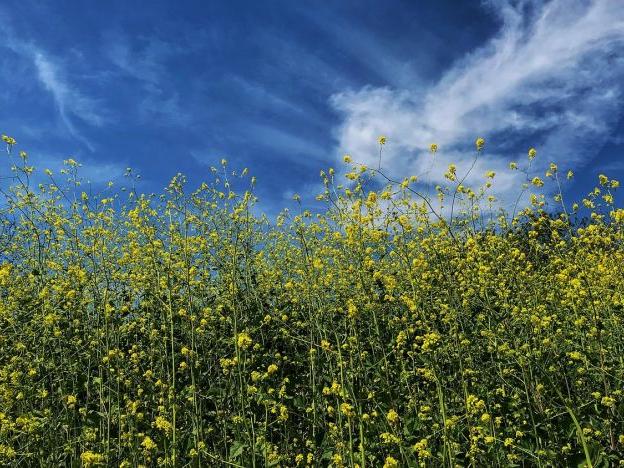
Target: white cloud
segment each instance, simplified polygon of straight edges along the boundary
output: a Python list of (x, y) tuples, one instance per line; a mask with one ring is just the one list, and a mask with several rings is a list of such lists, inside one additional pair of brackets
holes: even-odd
[(126, 74), (144, 83), (150, 89), (160, 89), (162, 81), (167, 77), (168, 71), (166, 62), (177, 54), (183, 53), (184, 49), (180, 46), (162, 40), (156, 37), (147, 37), (139, 36), (133, 41), (121, 32), (117, 30), (106, 33), (105, 48), (104, 52), (111, 62)]
[(40, 84), (52, 96), (60, 117), (68, 132), (77, 140), (84, 144), (90, 151), (94, 151), (93, 144), (76, 127), (74, 120), (80, 120), (94, 126), (101, 126), (105, 121), (99, 104), (80, 92), (76, 87), (72, 85), (62, 64), (52, 56), (36, 45), (20, 38), (9, 26), (4, 15), (0, 14), (0, 37), (5, 47), (24, 59), (30, 62), (36, 73), (36, 78)]
[(91, 142), (78, 131), (72, 121), (72, 117), (76, 117), (93, 125), (99, 126), (104, 121), (96, 110), (92, 101), (71, 88), (68, 83), (61, 79), (58, 66), (47, 56), (42, 52), (31, 48), (30, 53), (37, 71), (38, 78), (47, 91), (49, 91), (53, 97), (60, 116), (68, 131), (77, 139), (83, 143), (93, 152), (94, 148)]
[(498, 154), (492, 153), (478, 164), (471, 182), (481, 178), (486, 169), (498, 170), (499, 174), (494, 189), (498, 196), (509, 201), (518, 190), (521, 176), (506, 171), (507, 162), (526, 156), (526, 145), (536, 146), (540, 157), (535, 161), (539, 170), (553, 160), (566, 167), (579, 167), (596, 154), (621, 116), (624, 87), (624, 2), (620, 0), (596, 0), (589, 2), (569, 0), (554, 0), (544, 4), (540, 2), (492, 0), (487, 4), (501, 19), (500, 29), (486, 44), (461, 59), (445, 72), (439, 81), (428, 87), (401, 89), (367, 87), (334, 95), (331, 102), (345, 119), (336, 131), (340, 154), (349, 153), (358, 161), (377, 167), (376, 137), (381, 134), (389, 136), (389, 144), (384, 148), (383, 167), (395, 175), (418, 174), (428, 165), (426, 152), (432, 141), (440, 145), (439, 164), (422, 180), (437, 184), (448, 162), (457, 162), (459, 171), (470, 162), (470, 150), (476, 137), (483, 136), (496, 147)]

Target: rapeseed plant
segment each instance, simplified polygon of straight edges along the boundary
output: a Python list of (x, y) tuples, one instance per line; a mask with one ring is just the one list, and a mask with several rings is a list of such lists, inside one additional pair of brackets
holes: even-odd
[[(213, 170), (214, 180), (190, 191), (182, 175), (176, 175), (161, 195), (108, 191), (105, 197), (82, 192), (79, 162), (68, 158), (59, 175), (45, 170), (45, 181), (33, 184), (37, 172), (24, 152), (13, 166), (14, 186), (2, 188), (0, 282), (0, 463), (4, 466), (60, 465), (109, 466), (514, 466), (618, 465), (624, 463), (624, 314), (624, 209), (613, 206), (619, 182), (601, 174), (596, 188), (577, 204), (565, 204), (557, 165), (549, 165), (545, 180), (530, 172), (538, 152), (531, 147), (526, 168), (512, 162), (509, 167), (525, 173), (529, 204), (495, 212), (487, 190), (497, 174), (487, 170), (481, 187), (466, 186), (467, 175), (451, 163), (433, 198), (419, 192), (416, 176), (394, 181), (380, 168), (368, 169), (345, 155), (347, 182), (341, 183), (334, 168), (322, 171), (324, 208), (312, 213), (299, 204), (299, 213), (284, 210), (274, 223), (256, 213), (255, 178), (228, 169), (226, 160)], [(452, 207), (450, 216), (436, 210), (435, 196)], [(475, 159), (485, 151), (485, 139), (477, 138)], [(8, 153), (18, 142), (3, 134)], [(547, 184), (554, 184), (556, 196), (548, 198)], [(380, 150), (392, 141), (379, 137)], [(430, 159), (440, 150), (432, 143)]]

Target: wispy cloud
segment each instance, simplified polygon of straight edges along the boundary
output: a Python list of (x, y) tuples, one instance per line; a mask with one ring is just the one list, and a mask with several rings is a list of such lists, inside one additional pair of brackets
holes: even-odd
[(143, 89), (137, 109), (142, 121), (156, 124), (186, 126), (192, 122), (192, 118), (181, 102), (180, 93), (171, 84), (172, 80), (168, 62), (174, 58), (187, 52), (183, 47), (163, 40), (153, 36), (136, 38), (131, 40), (119, 31), (106, 33), (104, 43), (106, 56), (121, 73), (138, 81)]
[(43, 86), (50, 92), (53, 97), (59, 113), (62, 120), (68, 130), (74, 137), (82, 142), (93, 152), (94, 148), (91, 142), (77, 130), (71, 118), (78, 118), (91, 124), (98, 126), (103, 123), (103, 119), (95, 109), (94, 102), (87, 98), (76, 91), (72, 90), (66, 82), (60, 78), (61, 74), (57, 65), (46, 55), (32, 46), (28, 46), (26, 49), (31, 57), (36, 68), (38, 77)]
[(50, 94), (53, 99), (60, 117), (67, 131), (77, 140), (84, 144), (90, 151), (94, 152), (94, 147), (90, 140), (77, 129), (75, 121), (79, 120), (93, 126), (101, 126), (105, 121), (101, 107), (97, 102), (80, 92), (77, 87), (71, 84), (66, 71), (61, 62), (37, 45), (21, 38), (9, 26), (5, 15), (0, 15), (1, 24), (0, 29), (0, 38), (2, 38), (2, 45), (30, 63), (35, 73), (35, 78), (44, 89)]
[(227, 78), (234, 85), (237, 92), (242, 93), (244, 99), (253, 104), (255, 108), (270, 112), (277, 114), (299, 118), (304, 116), (311, 120), (317, 119), (321, 119), (321, 116), (316, 108), (308, 103), (292, 99), (289, 96), (277, 94), (267, 87), (262, 84), (244, 76), (237, 75), (233, 75)]
[(286, 130), (282, 130), (274, 126), (254, 123), (248, 123), (246, 126), (246, 133), (250, 139), (249, 144), (258, 146), (262, 148), (289, 154), (294, 158), (304, 158), (304, 164), (317, 163), (323, 159), (326, 153), (326, 149), (322, 145), (301, 136), (294, 132), (290, 132)]
[[(189, 52), (189, 48), (176, 43), (165, 40), (153, 35), (130, 37), (120, 30), (111, 30), (104, 34), (104, 39), (102, 43), (104, 54), (112, 63), (116, 67), (125, 74), (141, 82), (147, 91), (161, 92), (167, 83), (167, 79), (170, 78), (170, 62)], [(186, 42), (185, 38), (179, 39)]]
[(624, 3), (620, 0), (596, 0), (589, 2), (562, 0), (542, 2), (492, 0), (484, 5), (496, 13), (501, 22), (500, 30), (484, 45), (457, 62), (433, 86), (404, 89), (367, 87), (363, 89), (335, 94), (331, 101), (345, 119), (335, 133), (339, 141), (339, 152), (349, 152), (359, 160), (372, 165), (377, 162), (376, 135), (385, 134), (390, 138), (384, 154), (384, 168), (397, 174), (422, 173), (429, 163), (425, 152), (431, 142), (440, 144), (438, 164), (423, 180), (434, 184), (441, 176), (442, 166), (454, 160), (461, 169), (470, 162), (467, 150), (477, 136), (485, 136), (494, 146), (494, 152), (478, 164), (475, 176), (481, 177), (485, 169), (498, 170), (502, 175), (495, 186), (496, 193), (503, 199), (517, 189), (517, 180), (505, 168), (508, 162), (525, 153), (528, 144), (538, 147), (543, 165), (552, 160), (571, 167), (578, 167), (595, 155), (621, 116), (624, 87)]
[[(347, 57), (352, 68), (342, 69), (339, 74), (335, 71), (331, 72), (329, 76), (341, 76), (342, 81), (350, 81), (363, 75), (395, 87), (420, 84), (422, 75), (432, 67), (435, 57), (431, 50), (424, 48), (415, 48), (411, 54), (404, 53), (402, 49), (390, 40), (354, 22), (346, 24), (342, 22), (328, 21), (328, 16), (332, 16), (330, 4), (321, 5), (317, 8), (311, 9), (302, 4), (296, 11), (307, 21), (323, 32), (324, 37), (333, 47), (329, 50), (338, 56)], [(436, 50), (439, 46), (440, 38), (433, 34), (431, 30), (421, 28), (419, 32), (419, 42)], [(298, 57), (302, 54), (291, 54)], [(316, 71), (312, 76), (317, 77)]]

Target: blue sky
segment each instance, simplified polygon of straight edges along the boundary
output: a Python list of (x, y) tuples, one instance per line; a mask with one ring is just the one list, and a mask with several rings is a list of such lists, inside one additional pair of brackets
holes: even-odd
[[(193, 185), (210, 178), (209, 168), (225, 156), (234, 168), (248, 167), (258, 178), (258, 193), (268, 213), (289, 205), (294, 191), (310, 198), (319, 191), (318, 170), (337, 165), (345, 152), (370, 165), (376, 164), (376, 137), (382, 133), (390, 138), (384, 154), (384, 168), (395, 175), (418, 174), (430, 163), (425, 149), (434, 141), (440, 145), (434, 172), (440, 176), (449, 162), (468, 164), (474, 139), (481, 135), (487, 139), (487, 151), (477, 167), (475, 178), (488, 169), (497, 170), (496, 194), (505, 201), (520, 183), (518, 175), (505, 170), (510, 160), (523, 160), (530, 145), (539, 150), (535, 169), (541, 173), (551, 161), (578, 173), (575, 196), (590, 189), (599, 172), (624, 178), (624, 120), (622, 110), (624, 86), (624, 4), (621, 0), (479, 1), (266, 1), (72, 1), (10, 0), (0, 3), (0, 132), (13, 135), (38, 165), (55, 169), (70, 155), (84, 164), (87, 176), (95, 182), (119, 178), (128, 165), (142, 174), (144, 191), (159, 191), (176, 172), (186, 173)], [(423, 191), (440, 180), (434, 173), (423, 179)]]

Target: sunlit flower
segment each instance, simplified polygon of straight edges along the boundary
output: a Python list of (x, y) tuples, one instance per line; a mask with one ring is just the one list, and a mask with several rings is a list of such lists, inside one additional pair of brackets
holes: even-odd
[(387, 413), (386, 417), (389, 423), (390, 422), (392, 424), (396, 424), (399, 420), (399, 416), (397, 412), (393, 409), (392, 409)]
[(253, 341), (249, 335), (249, 334), (242, 332), (244, 333), (239, 333), (237, 337), (237, 343), (238, 347), (242, 349), (246, 349), (250, 347), (253, 343)]
[(399, 467), (399, 463), (396, 459), (391, 456), (387, 456), (384, 461), (384, 463), (383, 468), (395, 468)]
[(16, 144), (16, 140), (13, 138), (9, 136), (2, 134), (2, 139), (7, 145), (12, 146)]

